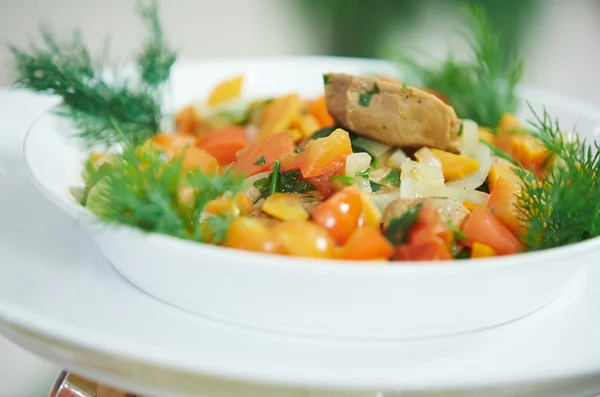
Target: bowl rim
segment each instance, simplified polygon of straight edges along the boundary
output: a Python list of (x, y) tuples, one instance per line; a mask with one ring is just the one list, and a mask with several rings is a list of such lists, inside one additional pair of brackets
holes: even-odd
[[(132, 226), (116, 224), (102, 224), (102, 227), (113, 228), (131, 238), (146, 239), (145, 243), (180, 251), (191, 257), (204, 253), (232, 262), (240, 260), (243, 254), (244, 266), (260, 266), (268, 270), (304, 271), (321, 270), (344, 274), (361, 274), (403, 275), (416, 273), (468, 271), (510, 266), (531, 261), (541, 261), (550, 257), (564, 257), (574, 255), (600, 247), (600, 236), (564, 246), (498, 257), (442, 261), (368, 261), (333, 259), (308, 258), (256, 252), (187, 240), (164, 234), (144, 231)], [(27, 130), (22, 146), (23, 161), (28, 174), (36, 187), (52, 202), (76, 220), (96, 227), (101, 224), (99, 218), (71, 198), (67, 200), (48, 189), (37, 177), (28, 154), (28, 149), (40, 123), (45, 117), (59, 117), (52, 112), (61, 104), (51, 106), (38, 115)], [(175, 73), (179, 68), (194, 68), (208, 64), (256, 63), (285, 62), (317, 62), (321, 61), (350, 62), (385, 65), (390, 63), (380, 59), (327, 56), (287, 56), (235, 57), (197, 59), (176, 63), (174, 69)], [(562, 103), (558, 107), (576, 109), (577, 113), (584, 114), (600, 122), (600, 107), (579, 99), (531, 86), (521, 84), (518, 88), (518, 96), (522, 98), (523, 92), (533, 93), (537, 97), (544, 97), (549, 103)], [(64, 191), (66, 195), (70, 195), (68, 185)], [(600, 126), (594, 133), (600, 135)]]

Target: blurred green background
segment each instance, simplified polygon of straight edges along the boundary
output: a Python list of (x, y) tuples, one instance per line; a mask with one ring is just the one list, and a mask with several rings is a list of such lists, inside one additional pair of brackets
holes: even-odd
[(513, 47), (518, 46), (530, 25), (531, 19), (548, 0), (290, 0), (294, 1), (299, 13), (322, 40), (321, 47), (324, 54), (343, 56), (377, 57), (382, 55), (387, 38), (392, 34), (404, 38), (410, 38), (410, 32), (416, 28), (421, 16), (429, 11), (447, 13), (449, 18), (454, 18), (463, 4), (474, 3), (483, 5), (489, 13), (491, 19), (504, 36), (507, 45)]

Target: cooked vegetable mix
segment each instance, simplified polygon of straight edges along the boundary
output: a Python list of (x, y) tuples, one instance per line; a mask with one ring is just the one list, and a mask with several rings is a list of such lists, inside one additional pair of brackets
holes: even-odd
[(244, 75), (231, 76), (215, 85), (202, 104), (181, 108), (171, 121), (172, 130), (163, 130), (162, 96), (176, 55), (164, 39), (155, 3), (141, 9), (141, 15), (151, 33), (137, 59), (140, 78), (136, 80), (104, 79), (99, 60), (94, 59), (76, 35), (72, 42), (61, 42), (45, 30), (44, 47), (34, 46), (28, 51), (12, 47), (16, 62), (17, 85), (63, 97), (62, 115), (73, 120), (83, 144), (96, 147), (84, 167), (84, 185), (78, 200), (103, 221), (208, 244), (281, 255), (351, 260), (414, 261), (485, 258), (561, 246), (600, 236), (600, 201), (593, 199), (600, 191), (596, 176), (600, 169), (598, 146), (566, 134), (548, 113), (536, 114), (527, 127), (514, 116), (517, 106), (515, 88), (521, 77), (522, 63), (517, 56), (508, 55), (485, 14), (479, 9), (471, 8), (473, 61), (446, 60), (440, 64), (425, 67), (409, 58), (402, 58), (422, 78), (419, 88), (390, 76), (370, 77), (331, 72), (323, 75), (323, 94), (307, 99), (291, 91), (275, 98), (253, 98), (250, 102), (243, 98)]

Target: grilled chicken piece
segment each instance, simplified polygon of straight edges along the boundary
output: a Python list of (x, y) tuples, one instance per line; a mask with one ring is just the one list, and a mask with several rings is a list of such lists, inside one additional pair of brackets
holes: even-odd
[(451, 199), (441, 198), (422, 198), (418, 199), (398, 199), (389, 204), (383, 216), (383, 222), (384, 230), (386, 230), (392, 219), (401, 216), (409, 209), (420, 203), (427, 203), (434, 204), (437, 208), (442, 222), (449, 222), (455, 227), (460, 229), (470, 213), (462, 204)]
[(422, 90), (370, 77), (356, 76), (338, 73), (331, 73), (325, 86), (326, 102), (329, 112), (339, 125), (361, 135), (374, 139), (391, 146), (406, 147), (429, 147), (458, 153), (458, 132), (460, 128), (460, 122), (453, 108), (447, 105), (435, 96)]

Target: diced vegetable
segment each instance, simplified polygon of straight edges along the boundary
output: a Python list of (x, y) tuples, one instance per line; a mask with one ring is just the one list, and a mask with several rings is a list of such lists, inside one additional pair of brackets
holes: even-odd
[(195, 144), (195, 140), (193, 137), (178, 133), (174, 134), (158, 134), (147, 140), (139, 149), (144, 150), (152, 148), (164, 153), (170, 158), (181, 154), (183, 150)]
[(499, 255), (504, 255), (515, 254), (521, 251), (523, 247), (519, 241), (503, 223), (489, 210), (482, 206), (478, 206), (471, 214), (463, 226), (463, 231), (469, 243), (479, 242), (490, 246)]
[(445, 197), (445, 193), (446, 188), (444, 184), (444, 179), (441, 167), (422, 164), (406, 158), (402, 164), (401, 179), (401, 198), (416, 198), (436, 196), (439, 197)]
[(313, 221), (326, 229), (337, 244), (344, 244), (358, 226), (359, 227), (364, 222), (363, 217), (363, 210), (362, 197), (360, 192), (356, 187), (350, 186), (335, 194), (315, 208), (312, 214)]
[(385, 164), (390, 167), (395, 168), (399, 170), (401, 169), (403, 161), (409, 157), (405, 154), (405, 152), (400, 149), (398, 149), (394, 151), (394, 152), (388, 159)]
[(476, 171), (479, 169), (479, 165), (476, 160), (468, 157), (436, 149), (431, 149), (431, 152), (438, 158), (441, 163), (443, 173), (446, 180), (454, 180), (459, 179)]
[(237, 98), (241, 95), (241, 91), (243, 82), (243, 76), (239, 75), (231, 79), (226, 80), (218, 84), (212, 91), (208, 98), (207, 102), (209, 106), (215, 106), (232, 100)]
[(216, 130), (208, 134), (198, 137), (195, 145), (202, 149), (216, 158), (220, 165), (228, 165), (235, 161), (237, 152), (244, 148), (248, 141), (245, 128), (241, 127), (234, 126), (223, 129)]
[(367, 153), (354, 153), (349, 155), (346, 159), (345, 175), (349, 177), (355, 177), (359, 173), (369, 169), (371, 162), (371, 156)]
[(308, 220), (309, 215), (303, 207), (295, 194), (285, 193), (276, 193), (266, 198), (262, 208), (264, 212), (278, 219), (285, 221), (297, 221)]
[(345, 160), (348, 155), (352, 154), (351, 142), (348, 133), (341, 129), (337, 129), (332, 134), (327, 137), (312, 140), (305, 146), (303, 151), (299, 153), (289, 153), (281, 158), (281, 167), (282, 171), (297, 169), (301, 171), (304, 178), (308, 178), (318, 176), (330, 172), (336, 162)]
[(512, 156), (527, 169), (542, 169), (547, 163), (551, 155), (551, 153), (538, 138), (527, 135), (520, 135), (513, 138), (511, 142)]
[[(464, 202), (463, 200), (463, 205), (465, 208), (471, 212), (478, 206), (482, 205), (484, 204), (479, 204), (471, 202), (472, 201), (465, 200)], [(488, 198), (489, 200), (489, 197)]]
[(319, 176), (306, 178), (306, 181), (315, 187), (320, 194), (325, 198), (327, 198), (334, 194), (337, 191), (333, 182), (332, 176), (339, 175), (343, 175), (345, 171), (345, 160), (341, 160), (331, 164), (331, 170), (328, 172)]
[(366, 191), (360, 191), (361, 195), (364, 215), (364, 224), (370, 226), (379, 228), (381, 224), (382, 218), (382, 213), (380, 210), (371, 198), (371, 197)]
[(371, 155), (376, 158), (384, 154), (389, 151), (391, 147), (377, 141), (360, 136), (353, 138), (353, 145), (363, 148), (367, 152)]
[(438, 167), (442, 167), (442, 164), (439, 158), (435, 156), (432, 150), (426, 147), (423, 147), (415, 152), (414, 156), (419, 163), (427, 166)]
[(210, 201), (206, 204), (204, 208), (204, 212), (207, 213), (216, 215), (219, 214), (223, 214), (235, 216), (239, 216), (241, 214), (241, 210), (231, 198), (219, 198)]
[(308, 102), (308, 108), (311, 113), (318, 121), (321, 127), (328, 127), (333, 125), (334, 121), (328, 111), (326, 104), (325, 97), (321, 96), (315, 100)]
[(520, 185), (502, 177), (497, 180), (486, 205), (489, 210), (514, 234), (518, 233), (523, 226), (518, 214), (516, 205), (520, 191)]
[(298, 117), (300, 109), (300, 100), (297, 94), (290, 94), (285, 96), (277, 98), (267, 105), (263, 111), (261, 118), (258, 135), (258, 139), (263, 139), (282, 132), (289, 129), (293, 121)]
[(189, 106), (184, 108), (176, 114), (175, 121), (175, 125), (176, 131), (180, 133), (194, 136), (205, 130), (208, 130), (210, 127), (203, 121), (198, 112), (193, 106)]
[(285, 222), (274, 226), (272, 231), (277, 237), (286, 254), (294, 256), (321, 258), (333, 258), (335, 253), (334, 249), (335, 247), (334, 243), (326, 230), (313, 222), (305, 221), (298, 221), (294, 222)]
[(241, 214), (245, 215), (251, 212), (253, 205), (253, 201), (251, 197), (247, 194), (242, 192), (235, 194), (233, 201), (234, 199), (234, 203), (240, 211)]
[(300, 114), (297, 119), (292, 122), (292, 127), (297, 128), (301, 134), (301, 138), (307, 138), (313, 135), (317, 131), (321, 129), (321, 125), (320, 125), (318, 120), (311, 114)]
[(500, 160), (495, 162), (491, 167), (488, 177), (488, 183), (490, 192), (494, 190), (497, 181), (501, 176), (507, 180), (516, 184), (520, 184), (521, 180), (518, 175), (514, 172), (515, 167), (514, 165), (505, 161)]
[[(250, 176), (262, 172), (266, 171), (272, 168), (275, 161), (279, 159), (283, 154), (292, 152), (294, 149), (294, 144), (289, 133), (283, 132), (264, 139), (255, 141), (248, 144), (245, 148), (238, 152), (235, 164), (235, 169), (240, 173), (246, 176)], [(265, 160), (264, 164), (256, 164), (262, 156)]]
[(185, 149), (184, 155), (182, 163), (182, 167), (184, 170), (191, 171), (199, 169), (204, 173), (209, 174), (213, 174), (219, 166), (217, 159), (201, 149), (191, 146)]
[(488, 143), (493, 145), (495, 140), (495, 135), (488, 129), (490, 128), (483, 127), (479, 127), (478, 132), (479, 139), (482, 140), (486, 141)]
[(492, 257), (496, 255), (496, 254), (493, 248), (485, 244), (477, 242), (474, 242), (472, 246), (471, 253), (471, 258), (479, 258)]
[(227, 247), (260, 252), (282, 254), (286, 252), (280, 240), (275, 232), (258, 219), (243, 217), (239, 217), (234, 220), (229, 227), (225, 241), (223, 245)]
[(520, 130), (523, 128), (521, 123), (519, 121), (514, 115), (506, 113), (502, 117), (499, 123), (498, 127), (498, 131), (493, 142), (496, 147), (505, 152), (512, 157), (512, 140), (521, 135)]
[(493, 162), (490, 149), (484, 144), (478, 141), (474, 147), (475, 152), (471, 154), (465, 153), (468, 156), (476, 161), (478, 165), (478, 169), (460, 178), (448, 182), (446, 186), (453, 188), (469, 189), (471, 190), (476, 189), (482, 185), (486, 180), (491, 166)]
[(364, 226), (355, 230), (346, 243), (343, 250), (343, 258), (351, 260), (363, 260), (388, 259), (394, 254), (394, 248), (390, 243), (381, 233), (378, 228), (370, 226)]

